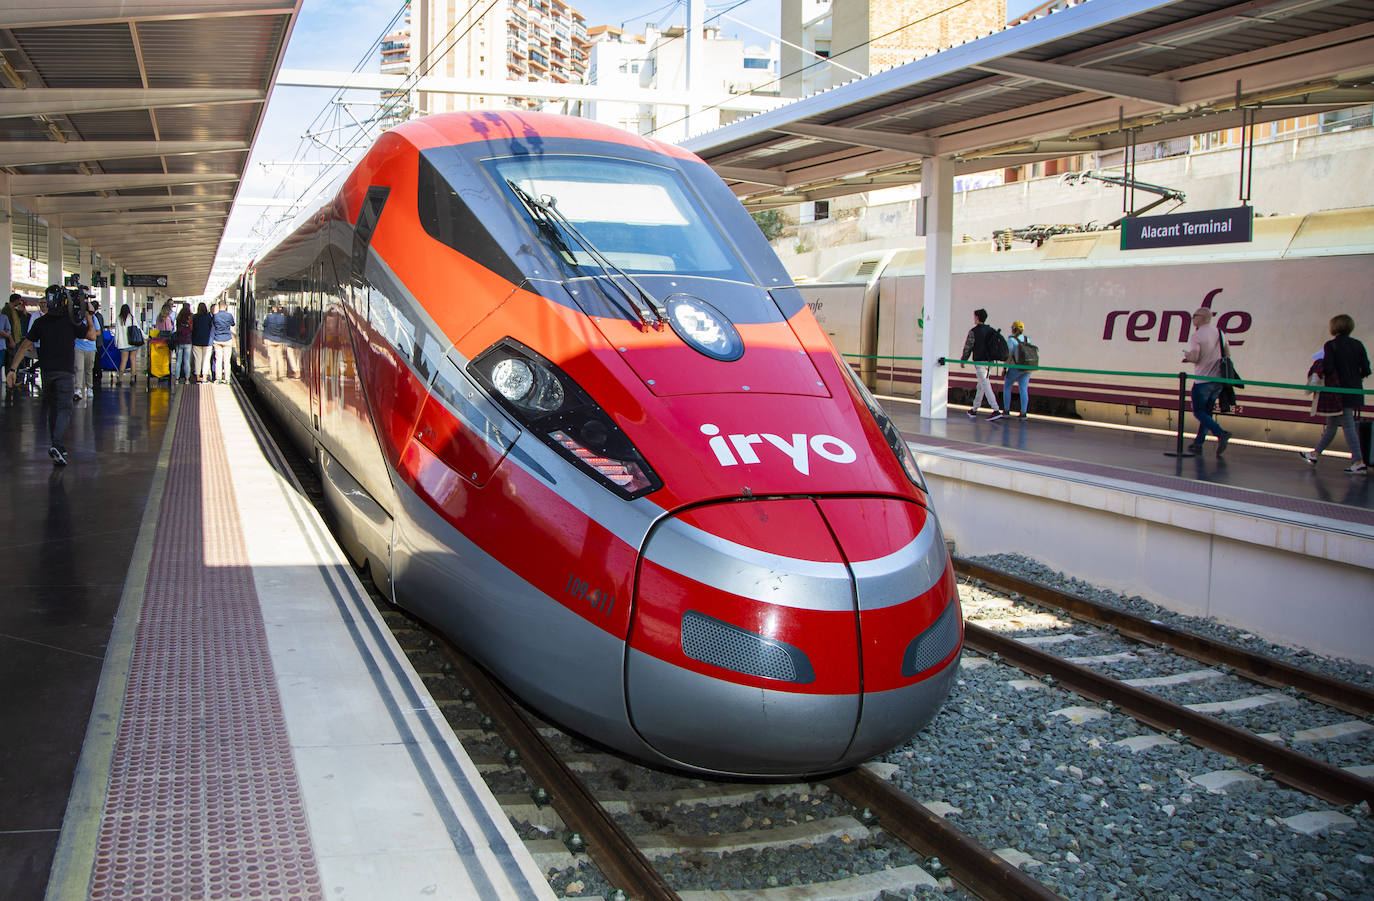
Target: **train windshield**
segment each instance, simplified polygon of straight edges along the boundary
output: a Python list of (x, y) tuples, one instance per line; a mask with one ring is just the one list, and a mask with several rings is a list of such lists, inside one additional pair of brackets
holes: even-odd
[(537, 208), (515, 199), (515, 208), (524, 208), (543, 237), (570, 275), (596, 275), (604, 272), (596, 257), (628, 273), (690, 275), (747, 281), (745, 270), (715, 223), (676, 171), (660, 166), (600, 156), (546, 155), (496, 158), (483, 161), (495, 179), (519, 198), (521, 194), (557, 211), (574, 229), (560, 228), (557, 221), (540, 220)]

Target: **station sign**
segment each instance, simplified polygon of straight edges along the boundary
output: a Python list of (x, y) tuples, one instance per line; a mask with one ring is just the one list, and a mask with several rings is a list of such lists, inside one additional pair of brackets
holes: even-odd
[(1129, 217), (1122, 220), (1120, 227), (1121, 249), (1125, 250), (1251, 242), (1253, 238), (1253, 207), (1247, 205), (1241, 207), (1145, 217)]
[(167, 275), (137, 274), (125, 273), (123, 277), (123, 287), (145, 287), (163, 288), (167, 287), (168, 279)]

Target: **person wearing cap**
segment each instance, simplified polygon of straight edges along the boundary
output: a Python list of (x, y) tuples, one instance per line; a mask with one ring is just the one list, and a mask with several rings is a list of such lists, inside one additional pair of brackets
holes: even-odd
[(45, 313), (30, 325), (27, 336), (20, 342), (13, 359), (6, 369), (6, 385), (12, 387), (15, 381), (17, 368), (35, 345), (42, 378), (42, 395), (47, 414), (50, 439), (49, 456), (57, 466), (67, 465), (67, 455), (64, 439), (72, 415), (75, 353), (75, 344), (79, 335), (92, 340), (97, 334), (95, 322), (84, 309), (77, 309), (75, 316), (69, 308), (69, 295), (62, 286), (54, 284), (48, 287), (44, 295)]
[[(1013, 384), (1018, 386), (1020, 399), (1020, 407), (1019, 418), (1026, 418), (1028, 410), (1028, 385), (1031, 374), (1030, 370), (1017, 368), (1013, 364), (1006, 367), (1002, 389), (1002, 410), (990, 418), (997, 419), (1010, 415), (1010, 397)], [(1011, 332), (1007, 340), (1009, 353), (1008, 358), (1009, 363), (1016, 363), (1020, 358), (1018, 351), (1021, 343), (1029, 341), (1024, 335), (1025, 327), (1023, 322), (1018, 320), (1012, 323)]]
[(1221, 333), (1213, 322), (1213, 314), (1210, 308), (1201, 307), (1192, 314), (1192, 333), (1189, 344), (1183, 355), (1183, 362), (1193, 363), (1195, 377), (1191, 391), (1193, 411), (1199, 423), (1198, 432), (1190, 446), (1194, 453), (1201, 453), (1208, 432), (1215, 433), (1218, 442), (1217, 455), (1223, 455), (1232, 434), (1221, 428), (1211, 413), (1224, 385), (1202, 377), (1217, 376), (1221, 370), (1223, 351)]

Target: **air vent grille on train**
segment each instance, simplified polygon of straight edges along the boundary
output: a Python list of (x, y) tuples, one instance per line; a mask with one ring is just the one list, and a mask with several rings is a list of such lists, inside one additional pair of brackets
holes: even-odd
[(959, 638), (958, 605), (951, 602), (932, 625), (911, 641), (902, 657), (901, 674), (905, 677), (914, 676), (937, 664), (950, 654)]
[(815, 681), (814, 671), (805, 654), (797, 648), (782, 642), (769, 639), (695, 611), (688, 611), (683, 616), (681, 630), (683, 653), (689, 658), (730, 670), (758, 677), (803, 684)]

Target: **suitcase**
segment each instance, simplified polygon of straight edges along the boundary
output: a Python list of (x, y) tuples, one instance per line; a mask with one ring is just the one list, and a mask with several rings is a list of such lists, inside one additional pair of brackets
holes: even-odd
[(170, 378), (170, 354), (168, 346), (164, 340), (149, 340), (147, 344), (149, 351), (148, 365), (149, 369), (149, 378), (161, 380)]

